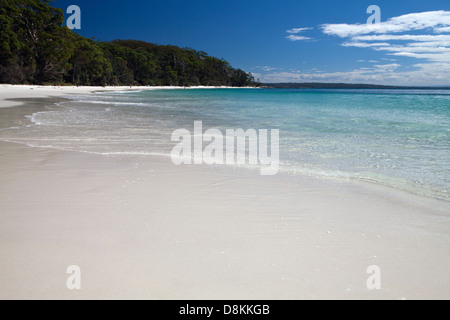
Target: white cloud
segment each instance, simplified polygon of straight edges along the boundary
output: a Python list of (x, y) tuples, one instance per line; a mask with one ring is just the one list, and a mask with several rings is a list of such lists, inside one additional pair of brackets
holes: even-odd
[(422, 52), (437, 53), (441, 52), (444, 53), (449, 51), (449, 49), (445, 47), (438, 47), (418, 46), (391, 46), (389, 47), (385, 47), (377, 48), (376, 50), (384, 51), (399, 52), (405, 52), (420, 53)]
[(286, 38), (292, 41), (298, 41), (307, 40), (311, 40), (311, 38), (310, 37), (295, 35), (300, 33), (302, 33), (301, 32), (313, 29), (313, 28), (306, 27), (304, 28), (295, 28), (285, 31), (291, 35), (286, 36)]
[[(450, 52), (446, 52), (438, 54), (434, 53), (417, 53), (404, 51), (400, 51), (400, 52), (393, 53), (392, 55), (398, 56), (402, 56), (421, 59), (424, 59), (435, 62), (442, 62), (447, 63), (450, 67)], [(450, 76), (448, 75), (447, 74), (448, 83), (450, 83)]]
[(269, 71), (276, 70), (278, 69), (273, 67), (267, 66), (257, 66), (254, 68), (261, 69), (264, 71)]
[[(444, 34), (429, 34), (430, 30), (439, 33), (450, 32), (450, 11), (441, 11), (443, 10), (418, 13), (413, 13), (392, 18), (384, 22), (379, 23), (376, 27), (359, 24), (327, 24), (322, 26), (324, 33), (350, 39), (341, 45), (345, 47), (370, 48), (377, 51), (385, 51), (390, 55), (401, 56), (420, 59), (425, 59), (431, 62), (446, 62), (450, 63), (450, 35)], [(394, 33), (406, 33), (413, 30), (415, 34), (391, 34)], [(424, 34), (416, 34), (421, 30)]]
[(400, 65), (396, 64), (375, 65), (371, 68), (358, 68), (350, 71), (338, 72), (317, 72), (303, 73), (281, 72), (259, 75), (260, 80), (267, 83), (284, 82), (317, 82), (340, 83), (359, 83), (376, 84), (422, 86), (435, 86), (448, 85), (448, 75), (450, 72), (450, 65), (447, 63), (425, 63), (423, 64), (417, 64), (413, 65), (414, 70), (408, 71), (399, 71)]
[(439, 33), (443, 33), (450, 32), (450, 27), (438, 27), (440, 28), (436, 28), (435, 27), (434, 32)]
[(373, 66), (377, 69), (373, 71), (386, 72), (391, 72), (400, 67), (402, 65), (394, 63), (392, 64), (379, 65), (375, 65)]
[(291, 35), (287, 36), (286, 38), (292, 41), (310, 40), (311, 38), (303, 36)]
[[(401, 85), (450, 85), (450, 34), (445, 34), (450, 32), (450, 11), (441, 10), (406, 14), (391, 18), (376, 25), (358, 24), (325, 24), (320, 26), (324, 34), (336, 36), (347, 39), (340, 45), (347, 47), (366, 48), (385, 53), (388, 57), (381, 59), (390, 63), (382, 64), (375, 60), (357, 60), (357, 62), (370, 62), (374, 64), (370, 67), (358, 68), (350, 71), (338, 72), (323, 72), (311, 69), (308, 73), (290, 72), (270, 72), (260, 75), (261, 81), (266, 82), (330, 82), (365, 83)], [(292, 41), (309, 40), (310, 38), (298, 34), (312, 28), (294, 28), (286, 32), (289, 34), (286, 38)], [(402, 67), (395, 59), (389, 57), (405, 57), (424, 60), (426, 62)]]
[(277, 73), (266, 74), (259, 77), (262, 82), (272, 83), (281, 82), (302, 82), (304, 79), (303, 75), (299, 73), (295, 72), (275, 72)]
[(304, 31), (311, 30), (314, 28), (306, 27), (304, 28), (295, 28), (285, 31), (288, 33), (293, 34), (297, 34)]
[(407, 34), (405, 35), (380, 35), (360, 36), (352, 37), (352, 41), (386, 41), (390, 40), (399, 41), (450, 41), (450, 35), (411, 35)]
[[(449, 42), (428, 42), (408, 43), (404, 45), (394, 45), (387, 43), (375, 43), (353, 42), (347, 42), (342, 44), (343, 46), (350, 47), (367, 48), (371, 48), (377, 51), (385, 51), (390, 52), (387, 54), (392, 54), (400, 56), (404, 56), (416, 58), (427, 59), (431, 61), (445, 61), (450, 62), (449, 56), (450, 50), (449, 46)], [(431, 55), (419, 55), (422, 53), (428, 53)], [(392, 59), (388, 59), (384, 58), (385, 60), (392, 61)]]
[(420, 46), (425, 47), (423, 46), (433, 47), (450, 46), (450, 41), (430, 41), (428, 42), (422, 42), (412, 43), (408, 43), (408, 46)]
[(363, 48), (376, 47), (385, 46), (389, 46), (390, 44), (385, 42), (383, 43), (374, 43), (356, 42), (346, 42), (342, 44), (342, 46), (349, 47), (356, 47)]
[(250, 72), (252, 76), (256, 79), (261, 79), (263, 76), (261, 73), (251, 72)]
[(389, 33), (408, 32), (408, 31), (428, 29), (433, 29), (438, 33), (440, 29), (445, 31), (450, 26), (450, 11), (441, 11), (433, 11), (408, 14), (393, 18), (375, 25), (359, 24), (325, 24), (321, 26), (323, 31), (325, 34), (338, 36), (343, 38), (353, 36), (374, 33), (382, 34)]

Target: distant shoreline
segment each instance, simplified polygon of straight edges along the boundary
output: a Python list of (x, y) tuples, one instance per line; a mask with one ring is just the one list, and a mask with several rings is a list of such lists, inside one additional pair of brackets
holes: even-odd
[(36, 84), (32, 85), (0, 83), (0, 87), (49, 88), (67, 88), (90, 89), (94, 88), (100, 91), (103, 89), (112, 90), (141, 90), (146, 89), (150, 90), (169, 89), (264, 89), (262, 88), (271, 89), (383, 89), (406, 90), (450, 90), (450, 87), (431, 87), (399, 86), (387, 86), (381, 85), (359, 84), (333, 83), (262, 83), (262, 86), (258, 87), (250, 86), (245, 87), (223, 86), (81, 86), (83, 85), (77, 86), (72, 84), (56, 85), (52, 85)]
[(54, 97), (64, 97), (76, 94), (86, 94), (98, 92), (106, 92), (110, 91), (115, 92), (125, 92), (151, 90), (179, 90), (184, 89), (188, 90), (201, 89), (257, 89), (253, 87), (238, 87), (216, 86), (193, 86), (189, 87), (171, 86), (85, 86), (63, 85), (59, 86), (55, 85), (24, 85), (0, 84), (0, 109), (23, 104), (22, 103), (9, 99), (20, 98), (31, 98)]
[(284, 89), (387, 89), (410, 90), (450, 90), (450, 86), (446, 87), (435, 87), (413, 86), (390, 86), (382, 85), (360, 84), (334, 83), (262, 83), (263, 88)]
[(103, 88), (108, 89), (116, 89), (120, 90), (125, 89), (248, 89), (261, 88), (259, 87), (249, 86), (245, 87), (229, 86), (200, 86), (202, 85), (194, 86), (141, 86), (137, 85), (129, 86), (124, 85), (116, 86), (88, 86), (69, 84), (59, 85), (37, 84), (16, 84), (0, 83), (0, 87), (35, 88), (71, 88), (90, 89), (92, 88), (99, 89)]

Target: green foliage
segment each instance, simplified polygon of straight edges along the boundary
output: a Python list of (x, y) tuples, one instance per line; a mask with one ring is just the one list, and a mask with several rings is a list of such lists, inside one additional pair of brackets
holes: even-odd
[(72, 74), (72, 83), (79, 85), (105, 85), (109, 83), (111, 77), (112, 69), (111, 63), (106, 59), (102, 50), (96, 43), (91, 40), (77, 36), (74, 53), (70, 61), (72, 65), (71, 76)]
[(163, 85), (186, 86), (198, 85), (219, 86), (254, 86), (259, 85), (250, 74), (232, 68), (227, 61), (211, 57), (204, 52), (188, 48), (183, 49), (175, 46), (165, 46), (134, 40), (118, 40), (111, 42), (95, 42), (80, 36), (63, 26), (64, 20), (63, 11), (49, 6), (49, 0), (0, 0), (0, 83), (70, 83), (78, 85)]

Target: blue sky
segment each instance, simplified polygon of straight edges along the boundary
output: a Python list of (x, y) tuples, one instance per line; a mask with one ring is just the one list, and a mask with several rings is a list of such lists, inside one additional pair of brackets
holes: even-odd
[[(161, 44), (171, 44), (205, 51), (214, 56), (226, 59), (235, 67), (251, 72), (263, 82), (335, 82), (407, 85), (450, 85), (450, 0), (411, 1), (399, 0), (349, 0), (345, 1), (317, 0), (306, 1), (298, 0), (191, 0), (165, 0), (161, 1), (145, 0), (115, 1), (55, 0), (54, 6), (65, 9), (70, 5), (77, 5), (81, 8), (82, 18), (80, 35), (108, 41), (116, 39), (135, 39)], [(366, 22), (370, 16), (366, 10), (372, 4), (381, 8), (381, 22), (377, 29), (368, 30)]]

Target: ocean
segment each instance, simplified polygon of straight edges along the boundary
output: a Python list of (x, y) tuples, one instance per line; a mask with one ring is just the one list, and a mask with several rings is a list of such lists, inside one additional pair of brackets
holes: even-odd
[(0, 130), (0, 140), (22, 143), (35, 147), (47, 147), (108, 155), (119, 155), (132, 157), (169, 156), (176, 143), (171, 141), (172, 131), (183, 128), (193, 131), (194, 121), (203, 121), (203, 129), (278, 129), (280, 133), (280, 171), (300, 175), (308, 175), (331, 179), (350, 179), (367, 181), (407, 191), (419, 195), (450, 200), (450, 90), (321, 90), (279, 89), (173, 89), (169, 90), (148, 90), (128, 92), (109, 92), (72, 96), (68, 100), (46, 110), (31, 114), (13, 127)]

